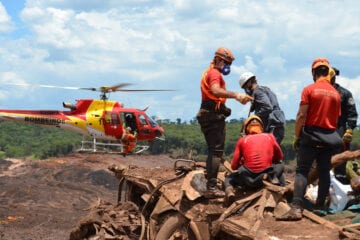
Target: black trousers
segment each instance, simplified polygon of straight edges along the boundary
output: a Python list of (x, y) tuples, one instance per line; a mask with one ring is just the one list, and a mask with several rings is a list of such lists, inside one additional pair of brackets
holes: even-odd
[(223, 156), (225, 139), (226, 134), (225, 127), (225, 115), (217, 112), (200, 109), (200, 110), (197, 116), (198, 121), (201, 127), (201, 130), (204, 135), (207, 145), (208, 150), (208, 154), (206, 162), (206, 173), (207, 183), (208, 187), (213, 188), (216, 186), (217, 180), (217, 176), (220, 163)]
[(313, 147), (301, 144), (300, 144), (298, 152), (296, 174), (295, 178), (294, 189), (293, 204), (302, 207), (303, 205), (303, 198), (306, 190), (307, 184), (307, 178), (313, 163), (315, 160), (319, 176), (318, 199), (317, 197), (316, 205), (323, 206), (325, 202), (326, 197), (329, 193), (330, 181), (331, 158), (334, 153), (335, 149), (328, 147)]

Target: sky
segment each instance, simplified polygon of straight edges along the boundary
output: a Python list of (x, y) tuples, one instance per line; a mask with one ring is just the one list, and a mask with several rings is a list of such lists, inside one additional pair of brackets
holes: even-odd
[[(244, 92), (239, 86), (240, 75), (249, 70), (257, 76), (259, 85), (268, 86), (275, 92), (288, 120), (295, 119), (302, 89), (313, 82), (311, 74), (311, 62), (318, 57), (326, 57), (331, 65), (341, 70), (337, 82), (352, 92), (359, 112), (360, 106), (360, 0), (282, 0), (245, 1), (241, 0), (218, 1), (214, 0), (195, 1), (191, 0), (83, 0), (0, 0), (0, 109), (67, 110), (62, 107), (62, 102), (74, 102), (78, 99), (98, 98), (100, 93), (91, 91), (34, 87), (38, 85), (48, 85), (72, 87), (93, 87), (110, 86), (121, 83), (130, 83), (129, 89), (171, 89), (176, 91), (162, 92), (117, 92), (110, 95), (111, 100), (120, 101), (127, 107), (148, 108), (147, 115), (162, 119), (189, 121), (195, 117), (201, 103), (200, 84), (201, 73), (209, 66), (217, 47), (228, 47), (235, 57), (230, 74), (224, 77), (228, 91)], [(250, 107), (229, 99), (225, 104), (232, 109), (231, 120), (247, 117)], [(20, 83), (32, 84), (26, 87), (15, 85)]]

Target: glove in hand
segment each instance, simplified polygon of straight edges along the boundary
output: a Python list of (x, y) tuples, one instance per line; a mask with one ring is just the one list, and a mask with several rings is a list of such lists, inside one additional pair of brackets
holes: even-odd
[(347, 129), (342, 138), (345, 144), (346, 143), (350, 143), (352, 140), (352, 133), (353, 133), (351, 129)]
[(299, 138), (296, 138), (293, 143), (293, 150), (297, 152), (299, 149)]
[(245, 104), (248, 102), (253, 100), (253, 97), (250, 96), (246, 94), (238, 93), (236, 96), (236, 100), (240, 102), (240, 103), (244, 105)]

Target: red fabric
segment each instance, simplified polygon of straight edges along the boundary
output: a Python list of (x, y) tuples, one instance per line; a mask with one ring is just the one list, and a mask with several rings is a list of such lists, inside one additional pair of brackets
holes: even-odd
[[(209, 88), (214, 84), (219, 84), (220, 87), (224, 89), (226, 89), (225, 86), (226, 85), (224, 80), (219, 70), (215, 68), (210, 68), (205, 71), (207, 71), (205, 78), (205, 80)], [(206, 94), (203, 90), (201, 92), (203, 101), (207, 100), (211, 100)], [(210, 89), (206, 89), (209, 90), (207, 91), (211, 93)]]
[(341, 113), (340, 100), (340, 95), (332, 85), (324, 79), (323, 80), (319, 80), (313, 84), (309, 85), (303, 89), (301, 97), (300, 105), (309, 105), (305, 126), (315, 126), (327, 129), (335, 130), (337, 126), (337, 122), (339, 117)]
[(231, 166), (233, 170), (238, 169), (243, 164), (250, 170), (255, 173), (260, 172), (271, 166), (273, 162), (278, 162), (283, 159), (283, 153), (273, 134), (267, 133), (262, 133), (258, 134), (248, 135), (239, 139), (236, 145), (233, 157), (231, 162)]

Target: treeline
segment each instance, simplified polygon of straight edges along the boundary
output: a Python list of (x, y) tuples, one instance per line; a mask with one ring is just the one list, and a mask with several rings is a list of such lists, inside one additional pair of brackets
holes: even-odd
[[(55, 128), (42, 126), (12, 122), (0, 121), (0, 158), (11, 157), (31, 157), (35, 159), (45, 159), (49, 157), (62, 156), (73, 152), (77, 150), (81, 147), (82, 135), (73, 132)], [(165, 141), (157, 140), (145, 144), (149, 144), (151, 148), (144, 154), (168, 154), (177, 158), (189, 158), (197, 160), (204, 160), (207, 153), (206, 144), (202, 133), (199, 126), (195, 120), (188, 123), (179, 120), (175, 122), (165, 121), (159, 122), (165, 131)], [(227, 122), (226, 129), (225, 156), (230, 159), (239, 136), (243, 119), (238, 120), (232, 119)], [(295, 159), (295, 153), (292, 148), (294, 128), (294, 120), (289, 120), (286, 125), (286, 134), (281, 146), (285, 156), (285, 161), (291, 160)], [(352, 145), (352, 149), (360, 149), (360, 131), (355, 129)], [(88, 138), (84, 140), (92, 140)]]
[[(150, 151), (155, 154), (160, 153), (165, 153), (173, 155), (175, 157), (192, 157), (192, 159), (199, 159), (204, 160), (206, 156), (207, 152), (205, 140), (199, 125), (196, 121), (190, 121), (190, 123), (183, 123), (179, 120), (175, 122), (162, 122), (161, 125), (165, 128), (166, 141), (162, 142), (157, 142), (151, 146)], [(240, 136), (241, 126), (244, 119), (236, 120), (237, 119), (232, 119), (227, 122), (226, 129), (225, 156), (230, 159), (234, 150), (236, 143)], [(286, 124), (285, 136), (281, 146), (284, 153), (284, 160), (288, 161), (296, 159), (296, 154), (293, 149), (295, 120), (288, 120)], [(351, 149), (360, 149), (360, 130), (355, 130)]]

